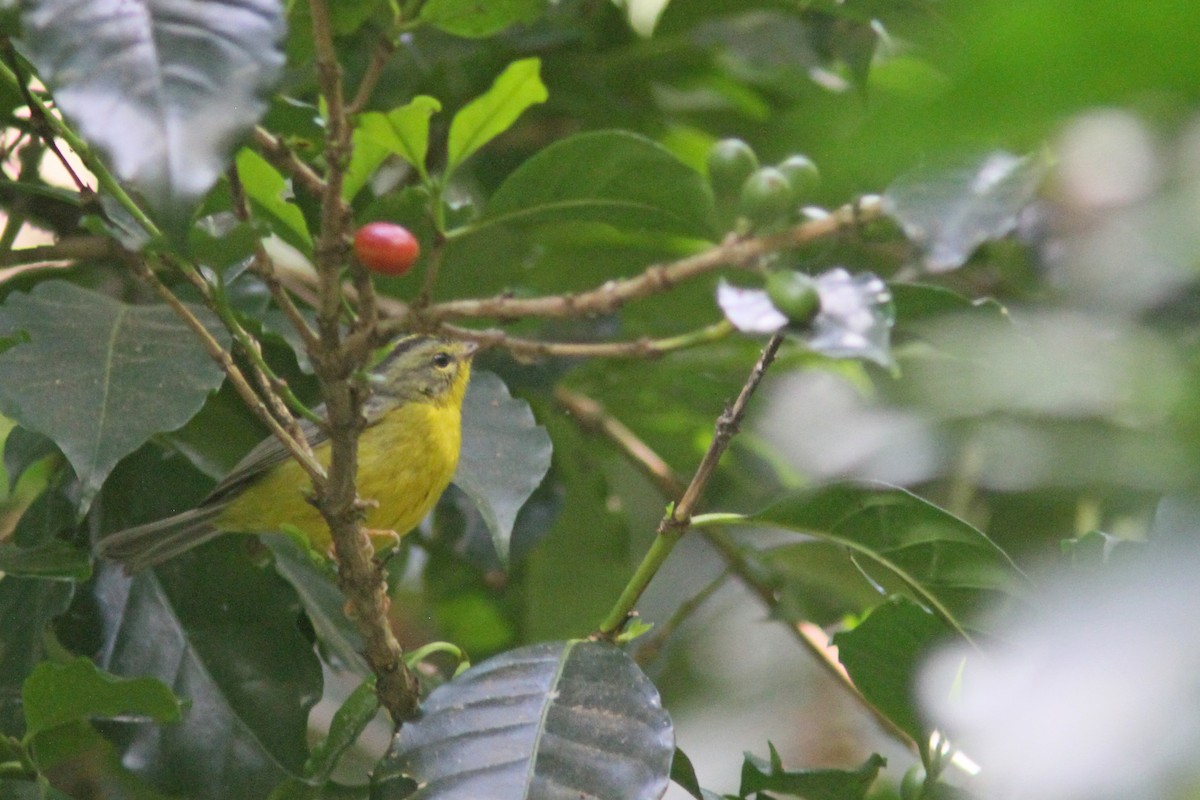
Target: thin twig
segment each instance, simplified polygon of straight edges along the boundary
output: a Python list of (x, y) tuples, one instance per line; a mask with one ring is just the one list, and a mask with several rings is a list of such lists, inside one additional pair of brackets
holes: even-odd
[(286, 174), (313, 196), (320, 197), (325, 194), (325, 180), (294, 153), (281, 139), (261, 126), (256, 126), (253, 131), (252, 138), (260, 153), (272, 164)]
[(125, 251), (115, 241), (108, 237), (92, 236), (79, 236), (59, 240), (53, 244), (10, 250), (0, 254), (0, 267), (40, 264), (51, 262), (91, 260), (120, 257)]
[(668, 620), (660, 625), (656, 625), (653, 630), (642, 639), (636, 653), (635, 659), (639, 665), (644, 666), (653, 662), (679, 627), (703, 606), (727, 580), (732, 572), (726, 569), (697, 593), (680, 604)]
[(345, 113), (350, 116), (357, 114), (365, 109), (375, 88), (379, 81), (388, 62), (396, 50), (395, 36), (390, 32), (379, 38), (354, 97), (346, 106)]
[(623, 591), (620, 597), (594, 635), (598, 638), (613, 639), (625, 625), (637, 602), (689, 525), (692, 513), (728, 444), (737, 432), (750, 400), (774, 358), (783, 340), (782, 334), (775, 334), (768, 342), (737, 398), (718, 418), (713, 439), (691, 481), (678, 502), (673, 504), (659, 524), (655, 540)]
[(746, 239), (733, 239), (696, 254), (669, 263), (652, 265), (637, 276), (609, 281), (594, 289), (578, 293), (526, 298), (513, 297), (506, 294), (489, 298), (456, 300), (435, 304), (423, 309), (410, 309), (409, 313), (415, 320), (399, 317), (384, 324), (385, 331), (392, 325), (401, 331), (409, 326), (432, 328), (444, 320), (487, 317), (504, 320), (532, 317), (562, 318), (591, 316), (612, 313), (631, 300), (665, 292), (682, 282), (727, 266), (752, 264), (760, 257), (832, 236), (844, 230), (871, 222), (881, 216), (882, 200), (876, 196), (867, 196), (855, 203), (844, 206), (820, 219), (808, 221), (781, 233)]
[(498, 347), (521, 359), (539, 359), (551, 357), (582, 358), (632, 358), (653, 359), (668, 353), (717, 341), (731, 334), (735, 329), (729, 321), (723, 320), (709, 326), (677, 336), (654, 339), (647, 337), (631, 341), (597, 342), (552, 342), (515, 337), (500, 329), (472, 329), (445, 323), (438, 326), (437, 331), (453, 338), (474, 341), (486, 348)]

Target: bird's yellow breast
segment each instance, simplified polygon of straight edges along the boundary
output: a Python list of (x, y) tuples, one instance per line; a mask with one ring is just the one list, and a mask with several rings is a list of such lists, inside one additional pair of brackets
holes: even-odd
[[(371, 529), (390, 530), (404, 536), (424, 518), (450, 483), (456, 469), (461, 445), (461, 413), (457, 403), (411, 402), (392, 410), (364, 431), (359, 440), (358, 495), (365, 500), (379, 504), (368, 511), (363, 525)], [(217, 528), (232, 532), (260, 533), (277, 530), (285, 523), (295, 526), (308, 536), (314, 548), (322, 553), (330, 547), (330, 533), (318, 510), (304, 498), (312, 490), (306, 473), (291, 459), (271, 469), (233, 500), (216, 521)], [(319, 461), (328, 468), (330, 447), (327, 441), (313, 451)]]

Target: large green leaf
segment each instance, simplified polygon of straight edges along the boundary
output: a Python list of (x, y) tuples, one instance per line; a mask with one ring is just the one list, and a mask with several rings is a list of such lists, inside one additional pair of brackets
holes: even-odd
[(632, 230), (652, 230), (705, 238), (716, 237), (712, 194), (703, 177), (655, 142), (632, 132), (602, 131), (576, 135), (548, 146), (516, 169), (491, 198), (481, 225), (533, 224), (567, 220), (601, 222)]
[(118, 177), (133, 184), (171, 223), (184, 223), (197, 199), (210, 188), (228, 164), (232, 148), (266, 110), (266, 97), (281, 73), (285, 58), (279, 46), (286, 30), (282, 4), (276, 0), (229, 0), (219, 3), (194, 0), (27, 0), (21, 3), (25, 50), (54, 94), (57, 103), (89, 142), (104, 152)]
[(441, 110), (441, 103), (432, 97), (422, 95), (388, 113), (370, 112), (359, 115), (354, 132), (354, 147), (343, 185), (343, 197), (348, 200), (354, 197), (388, 156), (394, 154), (416, 169), (423, 179), (428, 177), (425, 161), (427, 155), (431, 114)]
[(80, 657), (65, 663), (42, 662), (25, 681), (22, 694), (28, 738), (60, 726), (98, 718), (112, 718), (131, 715), (149, 717), (159, 722), (179, 721), (181, 712), (179, 700), (160, 682), (149, 678), (122, 679), (100, 671), (87, 657)]
[(468, 157), (511, 126), (524, 111), (533, 105), (545, 102), (549, 95), (539, 75), (541, 63), (536, 57), (513, 62), (498, 76), (490, 89), (457, 112), (452, 120), (448, 137), (446, 175), (451, 175)]
[(242, 542), (231, 536), (212, 542), (129, 579), (112, 566), (99, 570), (94, 591), (95, 624), (101, 632), (98, 663), (110, 672), (125, 676), (155, 677), (190, 702), (180, 723), (163, 726), (137, 724), (113, 732), (123, 745), (126, 765), (164, 790), (200, 800), (260, 800), (285, 777), (301, 774), (307, 757), (306, 736), (308, 714), (321, 692), (321, 672), (311, 644), (296, 627), (300, 611), (294, 592), (279, 577), (252, 566), (242, 553)]
[[(0, 408), (24, 427), (52, 438), (73, 466), (81, 484), (80, 506), (86, 509), (115, 464), (154, 434), (180, 427), (199, 410), (209, 392), (219, 387), (224, 375), (203, 349), (190, 329), (166, 305), (132, 306), (68, 283), (53, 281), (38, 284), (30, 294), (12, 294), (0, 309), (0, 334), (20, 334), (26, 340), (0, 354)], [(191, 310), (204, 321), (213, 319), (207, 311), (196, 306)], [(213, 320), (208, 328), (219, 338), (227, 338)]]
[(511, 397), (503, 381), (494, 374), (480, 371), (473, 376), (464, 402), (462, 451), (454, 483), (471, 498), (492, 533), (493, 542), (502, 563), (507, 562), (513, 526), (518, 512), (543, 479), (550, 466), (552, 445), (545, 428), (537, 424), (527, 402)]
[(276, 222), (273, 229), (286, 241), (304, 252), (312, 253), (312, 238), (302, 211), (290, 198), (290, 187), (281, 174), (259, 154), (244, 147), (237, 155), (236, 162), (239, 177), (246, 195), (258, 212), (266, 214)]
[[(375, 774), (379, 800), (407, 797), (417, 800), (475, 800), (479, 798), (566, 798), (593, 797), (658, 800), (667, 788), (674, 749), (673, 727), (652, 683), (622, 650), (602, 642), (573, 641), (544, 643), (515, 650), (485, 661), (433, 692), (423, 704), (421, 718), (403, 727)], [(418, 788), (409, 794), (413, 780)]]
[(838, 484), (795, 493), (747, 519), (755, 522), (803, 532), (840, 545), (861, 569), (877, 582), (901, 588), (968, 639), (968, 630), (981, 630), (980, 612), (1017, 597), (1027, 581), (1009, 557), (983, 533), (961, 519), (903, 489), (879, 484)]
[(853, 629), (835, 635), (833, 642), (838, 647), (838, 657), (859, 690), (867, 700), (909, 735), (922, 748), (926, 747), (929, 737), (917, 713), (913, 688), (913, 681), (921, 661), (929, 655), (933, 646), (952, 633), (945, 623), (906, 597), (894, 596), (874, 610)]
[(24, 716), (22, 711), (21, 694), (22, 685), (37, 663), (46, 657), (46, 626), (66, 610), (74, 591), (73, 584), (62, 581), (52, 581), (6, 576), (0, 578), (0, 649), (0, 733), (18, 737), (24, 732)]
[(479, 38), (493, 35), (516, 23), (528, 23), (537, 19), (547, 7), (547, 0), (490, 0), (483, 2), (476, 0), (430, 0), (421, 7), (419, 19), (448, 33), (464, 37)]

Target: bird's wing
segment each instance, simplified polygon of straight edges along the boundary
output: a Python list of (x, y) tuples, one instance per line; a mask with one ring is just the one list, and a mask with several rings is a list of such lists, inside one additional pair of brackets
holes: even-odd
[[(202, 505), (206, 507), (228, 500), (230, 496), (238, 493), (270, 469), (291, 457), (290, 451), (272, 434), (259, 442), (220, 482), (205, 499)], [(363, 407), (367, 427), (375, 424), (390, 410), (395, 407), (395, 402), (373, 395)], [(299, 419), (299, 424), (310, 446), (314, 449), (329, 438), (325, 430), (306, 419)], [(326, 410), (323, 405), (315, 409), (316, 414), (323, 417)]]
[[(276, 436), (272, 435), (265, 438), (249, 451), (237, 465), (220, 482), (205, 499), (202, 505), (209, 506), (220, 502), (239, 492), (267, 471), (291, 457), (289, 450), (284, 446)], [(315, 447), (328, 439), (327, 433), (315, 424), (306, 419), (300, 419), (299, 425), (310, 446)]]

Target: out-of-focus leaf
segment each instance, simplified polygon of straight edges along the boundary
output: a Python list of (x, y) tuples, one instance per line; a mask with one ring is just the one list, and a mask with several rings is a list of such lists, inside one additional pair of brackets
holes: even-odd
[(0, 579), (0, 640), (5, 644), (0, 650), (0, 733), (20, 738), (24, 731), (24, 717), (21, 700), (22, 685), (37, 663), (46, 657), (45, 626), (66, 610), (73, 593), (73, 583), (7, 576)]
[[(62, 281), (40, 283), (30, 294), (12, 294), (0, 309), (0, 333), (24, 332), (27, 341), (0, 353), (0, 408), (24, 427), (52, 438), (73, 466), (81, 484), (80, 507), (86, 508), (115, 464), (157, 432), (178, 428), (199, 410), (208, 393), (217, 388), (225, 375), (206, 353), (189, 328), (166, 305), (132, 306)], [(196, 306), (192, 310), (201, 320), (210, 321), (209, 330), (219, 341), (229, 339), (207, 310)]]
[(462, 452), (454, 481), (473, 501), (491, 531), (495, 548), (502, 562), (507, 562), (511, 534), (518, 511), (541, 482), (550, 466), (552, 445), (545, 428), (537, 424), (527, 402), (512, 398), (502, 380), (494, 374), (480, 371), (472, 377), (464, 403)]
[(9, 483), (8, 490), (12, 491), (20, 478), (31, 465), (55, 452), (53, 441), (49, 438), (18, 426), (13, 428), (5, 439), (3, 454), (3, 460)]
[(181, 713), (180, 702), (162, 682), (148, 678), (122, 679), (101, 671), (86, 656), (64, 663), (42, 662), (25, 682), (22, 693), (28, 737), (33, 737), (59, 726), (93, 719), (137, 716), (149, 718), (161, 723), (178, 722)]
[(682, 788), (697, 800), (705, 800), (702, 789), (699, 784), (694, 767), (686, 754), (680, 749), (676, 747), (671, 766), (671, 780)]
[(567, 220), (600, 222), (631, 230), (653, 230), (711, 239), (716, 237), (715, 214), (711, 192), (703, 177), (660, 145), (638, 134), (616, 131), (601, 131), (581, 134), (553, 143), (526, 161), (506, 179), (488, 203), (481, 225), (535, 224)]
[[(674, 746), (673, 726), (652, 683), (621, 649), (599, 642), (573, 641), (538, 644), (505, 653), (477, 665), (433, 692), (423, 705), (421, 718), (403, 727), (373, 777), (379, 800), (408, 797), (414, 800), (474, 800), (481, 797), (584, 797), (660, 798), (668, 785)], [(412, 780), (419, 788), (407, 795)]]
[(82, 581), (91, 575), (91, 560), (88, 552), (61, 541), (52, 540), (32, 547), (22, 547), (6, 541), (0, 542), (0, 571), (9, 575), (50, 579)]
[(983, 533), (957, 517), (903, 489), (868, 483), (857, 485), (833, 485), (797, 492), (747, 519), (756, 522), (807, 533), (845, 547), (846, 553), (867, 575), (880, 574), (879, 580), (899, 581), (916, 600), (965, 637), (987, 621), (978, 618), (978, 613), (1019, 595), (1027, 581), (1009, 557)]
[(886, 759), (874, 753), (856, 770), (819, 769), (791, 771), (784, 769), (774, 745), (770, 745), (770, 761), (764, 760), (746, 752), (742, 770), (739, 797), (747, 797), (763, 792), (775, 792), (810, 800), (862, 800), (874, 782), (880, 769), (886, 765)]
[(918, 716), (913, 683), (919, 666), (937, 644), (950, 636), (952, 632), (943, 621), (904, 596), (895, 596), (876, 608), (853, 629), (835, 634), (833, 642), (838, 649), (838, 657), (859, 690), (870, 703), (910, 736), (922, 748), (930, 738)]
[(526, 109), (547, 99), (548, 93), (539, 75), (541, 63), (538, 58), (528, 58), (511, 63), (499, 76), (489, 90), (466, 105), (455, 114), (449, 129), (446, 174), (450, 175), (470, 156), (490, 141), (509, 128)]
[(761, 563), (762, 569), (770, 574), (777, 589), (778, 605), (773, 613), (788, 621), (809, 621), (822, 626), (833, 624), (852, 614), (861, 614), (879, 602), (882, 588), (877, 582), (865, 579), (861, 571), (838, 544), (813, 539), (763, 550), (747, 548), (746, 557)]
[(98, 662), (117, 675), (156, 677), (190, 702), (180, 722), (168, 726), (130, 725), (112, 729), (112, 735), (122, 743), (124, 765), (164, 790), (202, 800), (261, 800), (284, 778), (301, 775), (307, 757), (306, 734), (308, 714), (321, 693), (321, 672), (312, 647), (296, 625), (300, 604), (283, 579), (253, 567), (243, 554), (240, 537), (227, 536), (129, 578), (113, 566), (99, 570), (94, 589), (95, 624), (101, 632)]
[(421, 7), (420, 20), (451, 34), (464, 37), (479, 38), (490, 36), (514, 24), (533, 22), (543, 13), (547, 5), (547, 0), (490, 0), (483, 2), (476, 0), (430, 0)]
[(322, 573), (296, 541), (284, 534), (262, 535), (261, 540), (274, 553), (276, 570), (295, 590), (313, 626), (323, 653), (333, 666), (365, 677), (371, 673), (361, 653), (364, 647), (360, 633), (344, 611), (346, 599), (327, 574)]
[(370, 112), (360, 115), (354, 133), (355, 148), (344, 180), (343, 197), (348, 200), (353, 198), (368, 181), (374, 172), (391, 153), (398, 156), (418, 171), (422, 178), (428, 177), (425, 161), (428, 149), (430, 116), (441, 109), (441, 103), (433, 97), (422, 95), (388, 113)]
[(261, 156), (252, 150), (244, 148), (237, 154), (236, 163), (238, 174), (247, 197), (259, 209), (281, 223), (274, 228), (283, 239), (307, 254), (312, 253), (312, 238), (302, 211), (290, 199), (290, 188), (282, 175)]
[(884, 196), (884, 210), (899, 222), (907, 236), (924, 250), (926, 267), (935, 272), (945, 272), (961, 266), (981, 243), (1007, 235), (1015, 227), (1018, 215), (1033, 199), (1047, 171), (1045, 160), (1037, 155), (1018, 157), (1006, 152), (995, 152), (951, 170), (914, 173), (899, 179), (890, 186)]
[(0, 778), (0, 796), (8, 800), (74, 800), (69, 795), (65, 794), (47, 783), (43, 784), (38, 782), (4, 778)]
[(266, 111), (266, 96), (280, 75), (285, 59), (279, 46), (286, 30), (283, 9), (278, 0), (231, 0), (217, 4), (200, 0), (42, 0), (22, 3), (22, 24), (25, 49), (44, 81), (53, 89), (57, 103), (89, 142), (104, 152), (118, 177), (133, 184), (174, 227), (182, 228), (193, 206), (227, 167), (232, 147)]

